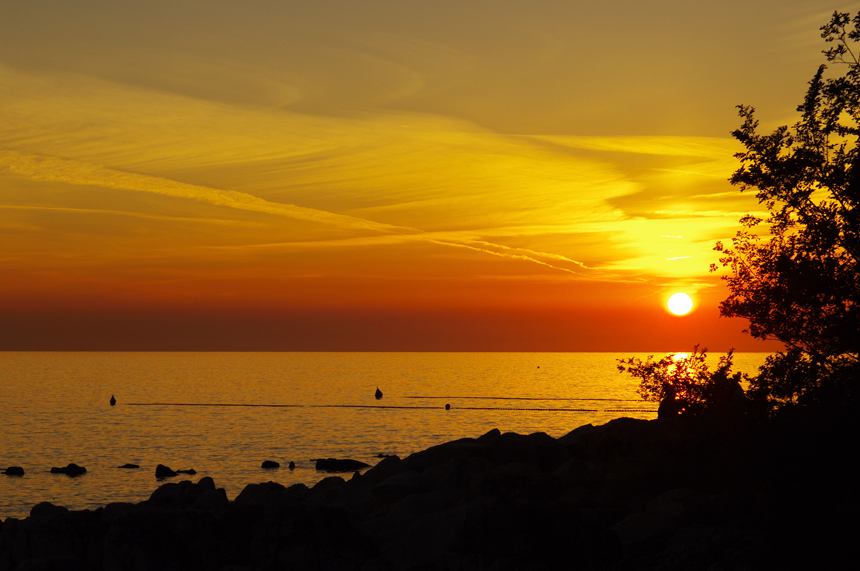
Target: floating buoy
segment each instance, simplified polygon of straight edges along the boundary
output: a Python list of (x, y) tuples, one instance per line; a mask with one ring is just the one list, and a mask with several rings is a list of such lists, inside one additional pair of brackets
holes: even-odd
[(115, 406), (116, 402), (116, 400), (114, 396), (112, 395), (109, 402), (111, 406)]
[(445, 406), (445, 410), (450, 410), (450, 404), (446, 404)]
[(375, 398), (378, 400), (382, 398), (383, 397), (383, 393), (377, 386), (375, 394)]

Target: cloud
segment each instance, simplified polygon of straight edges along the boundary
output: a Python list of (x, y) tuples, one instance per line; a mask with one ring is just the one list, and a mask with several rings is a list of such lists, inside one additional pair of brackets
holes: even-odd
[(34, 180), (58, 182), (80, 185), (90, 185), (129, 191), (146, 192), (203, 202), (218, 206), (313, 222), (345, 229), (362, 230), (386, 233), (403, 233), (416, 231), (411, 229), (289, 204), (270, 202), (252, 195), (240, 192), (216, 189), (183, 183), (163, 178), (121, 171), (83, 162), (55, 157), (26, 154), (15, 151), (0, 151), (0, 174), (14, 174)]

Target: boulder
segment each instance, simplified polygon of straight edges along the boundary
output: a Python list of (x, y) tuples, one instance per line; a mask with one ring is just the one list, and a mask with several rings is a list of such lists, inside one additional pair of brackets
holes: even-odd
[(84, 571), (88, 569), (87, 563), (78, 557), (72, 556), (51, 556), (47, 557), (42, 557), (27, 559), (15, 568), (16, 571)]
[(295, 503), (308, 497), (310, 490), (306, 485), (299, 483), (291, 486), (287, 488), (277, 482), (270, 482), (247, 485), (239, 494), (233, 502), (234, 506), (249, 506), (253, 505), (266, 506), (276, 506)]
[(370, 467), (369, 464), (360, 461), (349, 459), (341, 459), (330, 458), (326, 459), (315, 459), (315, 467), (317, 471), (340, 472), (351, 472), (361, 470)]
[(203, 492), (194, 502), (190, 507), (195, 509), (219, 512), (228, 509), (230, 504), (224, 488), (217, 488)]
[(205, 476), (196, 485), (187, 479), (177, 483), (167, 483), (162, 485), (154, 491), (146, 502), (147, 505), (156, 507), (177, 508), (189, 508), (206, 492), (215, 492), (216, 488), (213, 479)]
[(69, 463), (66, 467), (52, 467), (50, 471), (52, 473), (58, 473), (67, 475), (71, 477), (79, 476), (86, 473), (86, 468), (73, 463)]
[(212, 514), (202, 510), (182, 509), (164, 509), (141, 505), (138, 509), (121, 512), (112, 521), (103, 540), (103, 565), (96, 568), (102, 569), (176, 570), (201, 571), (212, 569), (220, 569), (225, 565), (238, 563), (229, 548), (229, 543), (222, 539), (217, 518)]
[(9, 476), (23, 476), (25, 472), (23, 468), (19, 466), (10, 466), (2, 473)]
[(406, 469), (399, 457), (394, 454), (383, 459), (364, 473), (363, 478), (368, 484), (372, 486), (378, 484), (392, 476), (406, 470)]
[(49, 502), (42, 502), (37, 504), (31, 508), (30, 517), (43, 517), (61, 513), (69, 513), (68, 509), (62, 506), (57, 506)]
[(162, 464), (158, 464), (155, 471), (155, 477), (158, 478), (172, 477), (177, 475), (177, 472)]
[(372, 539), (352, 525), (350, 515), (345, 509), (332, 506), (311, 506), (297, 505), (290, 508), (269, 512), (263, 525), (257, 526), (251, 546), (249, 569), (356, 569), (367, 568), (366, 564), (378, 555)]
[[(91, 512), (87, 510), (71, 512), (65, 508), (47, 503), (41, 503), (34, 507), (29, 517), (9, 526), (9, 519), (4, 526), (0, 550), (0, 569), (63, 569), (62, 563), (67, 562), (69, 569), (101, 569), (101, 544), (104, 538), (103, 527), (100, 522), (101, 511)], [(7, 542), (7, 531), (6, 527), (11, 527), (8, 531), (12, 541)], [(80, 560), (84, 564), (74, 563), (74, 559)]]
[(126, 464), (119, 466), (118, 467), (118, 468), (123, 469), (138, 469), (140, 465), (130, 463), (126, 463)]
[(617, 534), (627, 554), (635, 554), (643, 552), (656, 552), (661, 550), (679, 527), (679, 518), (672, 513), (665, 511), (641, 511), (632, 513), (616, 524), (612, 528)]
[(266, 469), (275, 469), (280, 467), (280, 465), (277, 461), (266, 460), (262, 462), (261, 468)]
[(183, 470), (181, 469), (176, 471), (177, 474), (196, 475), (196, 470), (192, 469), (187, 469)]

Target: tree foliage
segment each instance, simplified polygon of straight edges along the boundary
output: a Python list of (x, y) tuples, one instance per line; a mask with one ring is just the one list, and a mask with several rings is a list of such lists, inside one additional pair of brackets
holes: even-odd
[(636, 357), (625, 359), (619, 359), (618, 369), (641, 380), (637, 391), (644, 400), (652, 402), (660, 402), (666, 395), (668, 389), (682, 405), (686, 414), (696, 415), (725, 409), (732, 397), (733, 390), (745, 377), (739, 372), (731, 373), (733, 355), (732, 351), (721, 357), (715, 371), (710, 371), (707, 362), (707, 349), (695, 346), (692, 353), (668, 355), (656, 361), (651, 354), (644, 361)]
[(787, 350), (769, 357), (759, 376), (751, 380), (752, 393), (778, 406), (785, 403), (820, 404), (852, 398), (860, 366), (860, 209), (860, 72), (857, 43), (860, 39), (860, 17), (835, 11), (830, 22), (821, 28), (825, 42), (836, 44), (823, 52), (838, 73), (828, 73), (827, 65), (821, 65), (809, 83), (804, 101), (797, 107), (801, 119), (791, 127), (783, 126), (768, 134), (760, 134), (753, 107), (739, 106), (742, 126), (732, 133), (745, 147), (736, 157), (742, 164), (729, 180), (743, 191), (754, 190), (760, 203), (768, 209), (766, 218), (748, 215), (741, 219), (742, 227), (729, 246), (716, 243), (730, 295), (720, 305), (721, 316), (746, 318), (749, 322), (748, 333), (757, 338), (781, 340)]

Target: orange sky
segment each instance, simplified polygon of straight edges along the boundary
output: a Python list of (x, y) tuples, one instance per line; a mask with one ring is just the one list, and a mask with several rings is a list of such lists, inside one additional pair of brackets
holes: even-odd
[[(447, 1), (333, 0), (296, 7), (280, 1), (82, 2), (63, 4), (37, 0), (3, 7), (0, 38), (0, 349), (216, 350), (442, 350), (655, 351), (688, 350), (697, 342), (714, 350), (773, 350), (741, 334), (745, 323), (716, 317), (724, 286), (708, 271), (714, 242), (731, 238), (741, 215), (760, 210), (753, 196), (742, 196), (725, 181), (736, 166), (730, 131), (739, 125), (735, 104), (755, 104), (766, 129), (791, 121), (824, 48), (817, 31), (837, 6), (817, 0), (697, 2)], [(688, 291), (697, 303), (689, 317), (668, 316), (664, 301), (675, 291)]]

